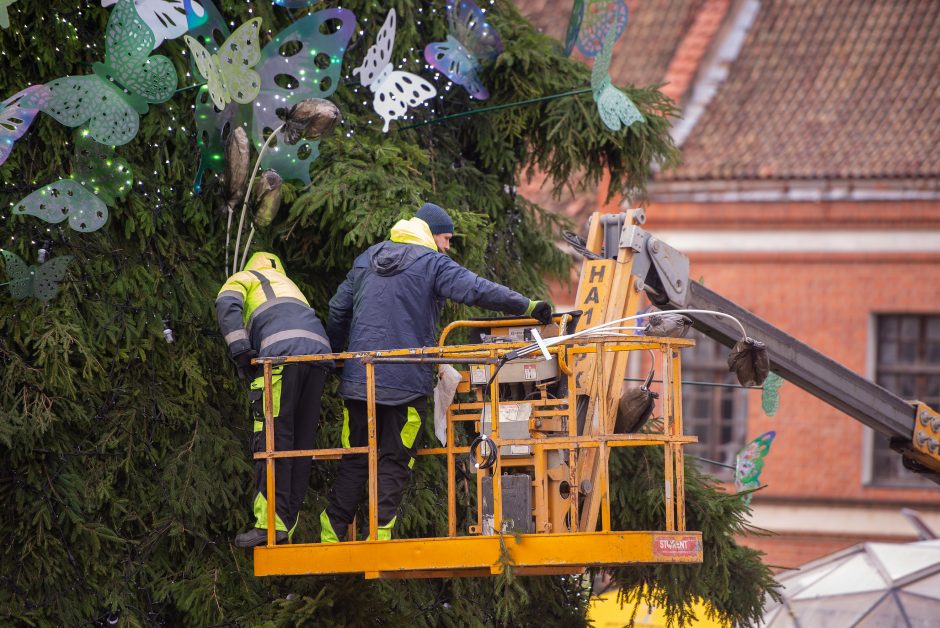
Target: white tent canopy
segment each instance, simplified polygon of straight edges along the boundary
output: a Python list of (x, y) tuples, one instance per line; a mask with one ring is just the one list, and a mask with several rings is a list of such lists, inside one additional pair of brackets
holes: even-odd
[(805, 565), (800, 570), (783, 575), (777, 579), (783, 586), (783, 603), (769, 601), (762, 626), (769, 628), (815, 628), (821, 626), (831, 627), (888, 628), (931, 627), (940, 625), (940, 539), (906, 544), (866, 543), (838, 552)]

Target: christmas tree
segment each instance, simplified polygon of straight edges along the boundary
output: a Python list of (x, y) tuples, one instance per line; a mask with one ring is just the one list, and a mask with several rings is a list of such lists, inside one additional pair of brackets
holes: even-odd
[[(173, 97), (145, 108), (137, 135), (113, 151), (41, 113), (0, 167), (1, 247), (28, 267), (59, 260), (68, 266), (56, 292), (38, 279), (11, 283), (17, 262), (7, 255), (0, 304), (0, 438), (3, 547), (0, 551), (0, 621), (36, 625), (302, 625), (312, 621), (338, 625), (576, 625), (583, 622), (589, 592), (576, 577), (512, 577), (443, 580), (365, 581), (358, 577), (254, 578), (250, 553), (232, 546), (232, 536), (248, 527), (252, 464), (246, 451), (251, 425), (244, 387), (236, 378), (214, 320), (214, 296), (225, 277), (226, 219), (219, 213), (221, 180), (208, 171), (200, 195), (192, 191), (200, 161), (193, 107), (199, 82), (183, 39), (166, 39), (154, 53), (169, 57), (180, 80)], [(351, 2), (343, 3), (359, 24), (342, 61), (341, 83), (331, 98), (343, 113), (343, 124), (320, 144), (309, 184), (284, 182), (284, 207), (270, 228), (254, 237), (253, 250), (275, 250), (323, 319), (327, 301), (359, 251), (386, 237), (389, 227), (427, 200), (447, 207), (456, 222), (455, 258), (470, 269), (534, 298), (545, 295), (544, 278), (566, 276), (570, 260), (553, 245), (565, 221), (515, 194), (517, 184), (536, 170), (546, 173), (557, 192), (568, 186), (593, 189), (609, 171), (611, 192), (641, 197), (651, 162), (668, 166), (677, 156), (667, 132), (674, 106), (654, 88), (623, 87), (645, 119), (615, 134), (603, 124), (590, 95), (590, 68), (564, 55), (561, 45), (536, 32), (508, 1), (483, 4), (506, 49), (481, 74), (492, 96), (483, 104), (424, 66), (423, 45), (446, 38), (448, 27), (443, 1)], [(621, 569), (617, 576), (629, 589), (663, 602), (675, 618), (683, 618), (695, 596), (709, 600), (722, 618), (740, 624), (754, 622), (773, 581), (757, 555), (733, 542), (747, 508), (691, 469), (686, 472), (690, 528), (704, 531), (704, 565)], [(62, 0), (8, 3), (10, 27), (0, 31), (2, 97), (67, 76), (93, 75), (113, 44), (104, 37), (112, 7)], [(369, 91), (350, 71), (360, 64), (391, 7), (398, 13), (394, 66), (433, 79), (440, 94), (383, 131)], [(622, 529), (656, 529), (662, 467), (645, 448), (615, 455), (614, 501)], [(24, 198), (45, 185), (72, 177), (107, 202), (106, 224), (93, 232), (12, 211)], [(443, 528), (442, 463), (427, 457), (420, 459), (395, 532), (405, 536), (435, 535)], [(261, 16), (262, 45), (309, 12), (339, 5), (332, 1), (294, 10), (265, 1), (220, 0), (217, 7), (233, 27)], [(318, 538), (318, 519), (336, 464), (317, 462), (297, 535), (304, 541)], [(332, 385), (327, 395), (318, 446), (337, 447), (339, 404)], [(166, 0), (167, 14), (180, 21), (183, 2)], [(33, 293), (23, 300), (14, 287), (25, 285)], [(451, 308), (446, 317), (468, 316), (466, 309)]]

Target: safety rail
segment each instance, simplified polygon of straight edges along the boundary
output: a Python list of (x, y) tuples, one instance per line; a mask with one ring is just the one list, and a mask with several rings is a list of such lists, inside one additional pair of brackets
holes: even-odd
[[(523, 401), (531, 407), (533, 430), (526, 439), (500, 437), (501, 406), (520, 401), (501, 401), (498, 361), (509, 352), (530, 345), (526, 342), (503, 342), (305, 356), (258, 358), (253, 362), (263, 368), (265, 449), (253, 457), (267, 462), (267, 545), (255, 548), (255, 575), (294, 575), (318, 573), (363, 573), (368, 577), (427, 577), (497, 573), (502, 570), (503, 499), (503, 470), (524, 467), (532, 470), (534, 533), (518, 535), (511, 551), (517, 574), (575, 573), (586, 565), (664, 562), (702, 562), (701, 533), (686, 531), (682, 446), (698, 440), (682, 434), (680, 349), (695, 343), (691, 339), (606, 336), (568, 340), (547, 349), (558, 363), (558, 379), (566, 379), (565, 398), (549, 399), (542, 388), (539, 399)], [(446, 446), (418, 449), (418, 456), (443, 455), (447, 457), (447, 537), (377, 540), (378, 458), (376, 430), (375, 368), (376, 364), (417, 363), (483, 366), (490, 384), (476, 390), (476, 401), (456, 401), (448, 408)], [(365, 447), (275, 451), (272, 387), (274, 366), (296, 363), (340, 362), (356, 358), (365, 365), (368, 443)], [(354, 454), (368, 455), (368, 537), (359, 542), (275, 545), (275, 458), (306, 457), (323, 460)], [(585, 427), (592, 422), (597, 433), (578, 433), (577, 403), (571, 361), (593, 354), (593, 369), (601, 381), (611, 354), (651, 349), (659, 353), (662, 433), (614, 434), (600, 426), (613, 425), (610, 403), (591, 404), (594, 416), (583, 419)], [(608, 461), (611, 447), (663, 446), (665, 531), (614, 531), (611, 526)], [(458, 457), (470, 454), (471, 447), (455, 443), (456, 426), (462, 422), (475, 422), (477, 433), (483, 433), (488, 406), (491, 444), (497, 450), (494, 465), (477, 471), (477, 523), (458, 535), (456, 467)], [(600, 498), (600, 530), (596, 532), (587, 512), (579, 517), (579, 494), (598, 491)], [(530, 318), (519, 320), (461, 321), (445, 328), (440, 342), (456, 327), (503, 327), (539, 324)], [(598, 486), (592, 485), (579, 460), (588, 451), (600, 467)], [(486, 477), (491, 482), (492, 526), (488, 535), (484, 520), (483, 485)], [(545, 459), (566, 450), (568, 463), (549, 470)], [(504, 447), (529, 448), (532, 455), (512, 458), (500, 453)], [(621, 393), (601, 385), (598, 395), (604, 400)], [(470, 390), (466, 378), (462, 383), (464, 395)], [(563, 485), (569, 494), (560, 498)]]

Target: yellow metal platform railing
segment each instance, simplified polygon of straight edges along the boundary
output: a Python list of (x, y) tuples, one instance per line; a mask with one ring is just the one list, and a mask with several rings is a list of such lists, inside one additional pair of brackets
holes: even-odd
[[(443, 346), (449, 332), (460, 327), (538, 325), (534, 320), (494, 321), (461, 321), (445, 328), (439, 347), (259, 359), (255, 362), (264, 368), (265, 450), (254, 455), (267, 463), (268, 527), (267, 545), (255, 548), (255, 575), (289, 575), (362, 573), (367, 577), (399, 578), (485, 575), (502, 572), (508, 552), (516, 574), (576, 573), (586, 566), (640, 563), (693, 563), (702, 561), (701, 532), (686, 531), (683, 446), (698, 439), (682, 434), (680, 349), (693, 344), (692, 340), (635, 336), (581, 338), (557, 344), (548, 350), (558, 362), (559, 378), (567, 378), (566, 397), (549, 399), (543, 388), (538, 398), (526, 402), (532, 407), (529, 438), (500, 437), (501, 398), (499, 373), (494, 376), (499, 358), (530, 343), (508, 342)], [(481, 366), (492, 380), (485, 391), (477, 389), (476, 400), (454, 402), (448, 409), (447, 446), (417, 450), (419, 456), (447, 456), (447, 537), (377, 540), (377, 466), (375, 365), (413, 362)], [(368, 442), (366, 447), (275, 452), (271, 386), (273, 367), (280, 364), (361, 359), (366, 371)], [(368, 538), (340, 543), (274, 545), (275, 482), (274, 460), (285, 457), (332, 459), (354, 454), (368, 455)], [(664, 531), (616, 531), (611, 526), (609, 459), (611, 447), (660, 446), (664, 448)], [(619, 398), (620, 390), (607, 390), (605, 375), (619, 353), (652, 350), (660, 363), (661, 432), (615, 434), (605, 427), (614, 424), (608, 413), (616, 410), (610, 399)], [(487, 405), (492, 444), (499, 453), (505, 447), (527, 448), (531, 454), (511, 458), (498, 453), (492, 468), (477, 470), (477, 522), (462, 533), (457, 525), (456, 458), (468, 455), (471, 447), (455, 443), (456, 425), (470, 420), (481, 433)], [(525, 470), (532, 479), (534, 533), (503, 535), (503, 470)], [(591, 403), (592, 416), (583, 418), (582, 434), (578, 430), (576, 391), (572, 361), (590, 354), (601, 403)], [(491, 480), (493, 526), (485, 528), (482, 500), (484, 476)], [(545, 459), (558, 451), (567, 451), (567, 463), (549, 469)], [(598, 501), (600, 514), (599, 530), (596, 509), (592, 514), (586, 504)], [(588, 493), (583, 512), (579, 512), (579, 494)], [(589, 453), (594, 468), (586, 469), (582, 463)]]

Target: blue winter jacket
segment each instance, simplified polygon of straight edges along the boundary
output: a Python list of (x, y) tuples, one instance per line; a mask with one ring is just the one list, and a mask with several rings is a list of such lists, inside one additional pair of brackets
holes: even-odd
[[(438, 251), (427, 224), (416, 218), (396, 224), (391, 233), (391, 239), (370, 247), (355, 260), (353, 267), (331, 300), (327, 331), (331, 345), (335, 351), (357, 351), (411, 348), (436, 345), (438, 320), (445, 299), (515, 315), (525, 313), (530, 303), (529, 299), (506, 287), (479, 277)], [(376, 364), (376, 402), (386, 405), (398, 405), (431, 393), (433, 384), (432, 364)], [(366, 400), (365, 369), (360, 360), (346, 360), (339, 393), (346, 399)]]

